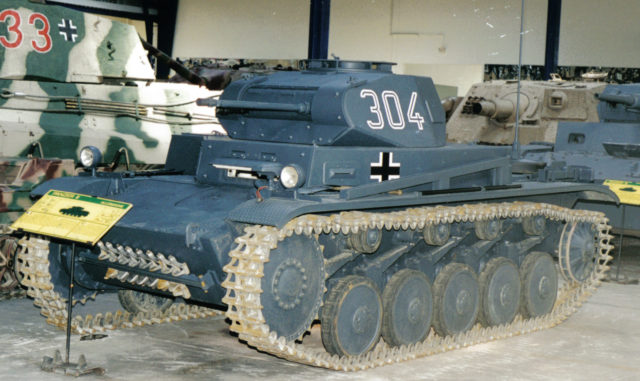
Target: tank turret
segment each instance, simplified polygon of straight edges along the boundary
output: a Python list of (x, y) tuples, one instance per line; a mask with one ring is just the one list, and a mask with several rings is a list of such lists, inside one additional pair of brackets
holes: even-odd
[(133, 27), (119, 22), (61, 7), (16, 0), (2, 2), (0, 14), (7, 30), (0, 40), (0, 118), (3, 137), (0, 147), (0, 157), (26, 157), (31, 145), (37, 143), (46, 157), (78, 160), (80, 149), (86, 145), (93, 145), (102, 150), (105, 161), (112, 161), (122, 149), (127, 150), (127, 157), (131, 165), (162, 164), (166, 156), (171, 134), (185, 132), (211, 132), (217, 129), (212, 110), (194, 104), (197, 98), (216, 94), (195, 86), (154, 82), (155, 76), (140, 38)]
[[(64, 327), (67, 319), (63, 309), (70, 264), (75, 263), (74, 299), (83, 300), (97, 292), (117, 292), (124, 311), (102, 312), (98, 318), (75, 318), (74, 331), (86, 332), (210, 315), (201, 306), (226, 309), (232, 330), (253, 347), (291, 360), (341, 370), (364, 369), (444, 350), (464, 343), (493, 340), (498, 332), (505, 336), (560, 322), (601, 278), (609, 251), (606, 219), (599, 213), (567, 209), (586, 196), (614, 202), (613, 192), (594, 184), (536, 182), (512, 177), (511, 147), (445, 143), (445, 114), (430, 78), (392, 74), (389, 63), (334, 61), (310, 61), (304, 71), (275, 73), (232, 82), (218, 99), (204, 99), (200, 103), (214, 106), (228, 136), (174, 135), (164, 171), (138, 173), (101, 173), (90, 169), (77, 177), (53, 179), (31, 192), (53, 211), (53, 227), (40, 221), (38, 205), (12, 226), (16, 229), (40, 234), (23, 240), (22, 270), (31, 282), (29, 288), (51, 323)], [(63, 231), (56, 222), (60, 218), (80, 228), (92, 215), (81, 216), (84, 201), (129, 211), (102, 236), (75, 228)], [(318, 319), (324, 351), (299, 343)], [(74, 263), (69, 238), (77, 239)], [(558, 276), (566, 276), (566, 286), (558, 289)], [(175, 298), (185, 299), (185, 304), (172, 304)], [(558, 257), (560, 274), (553, 258)]]
[[(332, 146), (438, 147), (445, 144), (445, 123), (444, 114), (430, 78), (392, 75), (390, 63), (357, 63), (345, 61), (332, 61), (320, 63), (312, 61), (306, 72), (314, 74), (298, 79), (293, 80), (299, 74), (279, 73), (268, 76), (257, 76), (250, 79), (236, 81), (227, 88), (218, 101), (210, 104), (217, 106), (217, 117), (223, 124), (230, 137), (237, 139)], [(282, 82), (292, 79), (293, 85), (282, 86)], [(396, 81), (392, 87), (391, 80)]]
[[(558, 121), (598, 121), (598, 115), (596, 111), (597, 101), (594, 97), (595, 93), (602, 91), (607, 84), (594, 82), (568, 82), (555, 80), (546, 82), (536, 81), (521, 81), (519, 140), (522, 145), (534, 142), (554, 143)], [(450, 142), (475, 142), (487, 144), (512, 144), (515, 134), (517, 81), (502, 81), (498, 80), (473, 85), (461, 103), (447, 123), (447, 136)]]
[(102, 17), (57, 6), (51, 6), (20, 0), (5, 0), (1, 6), (0, 16), (7, 28), (7, 32), (0, 41), (2, 53), (2, 64), (0, 68), (0, 77), (10, 79), (27, 79), (62, 82), (104, 83), (113, 80), (155, 80), (154, 72), (149, 62), (145, 51), (133, 26), (110, 20)]

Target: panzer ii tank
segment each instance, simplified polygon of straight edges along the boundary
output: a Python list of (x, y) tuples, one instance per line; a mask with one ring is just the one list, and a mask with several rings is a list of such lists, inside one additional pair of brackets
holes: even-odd
[(636, 216), (640, 215), (640, 169), (639, 165), (640, 151), (640, 84), (625, 84), (623, 85), (608, 85), (601, 93), (596, 93), (594, 99), (599, 102), (597, 108), (600, 122), (583, 123), (575, 122), (562, 122), (558, 124), (557, 136), (553, 145), (534, 145), (523, 147), (524, 159), (520, 165), (514, 166), (514, 171), (542, 181), (569, 181), (605, 184), (615, 191), (621, 201), (621, 205), (595, 202), (579, 202), (577, 207), (605, 212), (616, 230), (640, 236), (640, 221)]
[[(55, 201), (47, 208), (85, 222), (81, 207), (69, 201), (96, 195), (115, 205), (134, 205), (94, 246), (57, 239), (63, 230), (53, 219), (34, 236), (25, 235), (19, 256), (24, 282), (49, 323), (65, 327), (69, 266), (75, 256), (74, 300), (88, 302), (99, 292), (118, 292), (125, 311), (112, 311), (73, 318), (72, 330), (85, 333), (210, 314), (191, 303), (225, 309), (233, 331), (253, 347), (293, 361), (341, 370), (364, 369), (553, 326), (563, 320), (594, 290), (608, 265), (608, 224), (601, 213), (569, 209), (579, 198), (617, 200), (611, 191), (596, 184), (516, 182), (511, 177), (510, 147), (445, 144), (445, 115), (430, 78), (392, 74), (391, 64), (343, 61), (310, 61), (306, 70), (253, 77), (232, 82), (219, 99), (206, 99), (200, 103), (212, 105), (229, 136), (174, 135), (163, 173), (98, 173), (90, 169), (79, 176), (55, 179), (38, 186), (31, 194)], [(305, 344), (303, 337), (317, 320), (324, 349)], [(187, 304), (171, 304), (174, 298), (182, 298)], [(64, 199), (66, 207), (52, 206)]]
[[(187, 132), (206, 133), (223, 130), (215, 123), (213, 110), (195, 105), (196, 98), (215, 95), (204, 87), (158, 82), (134, 27), (117, 22), (65, 8), (17, 0), (5, 0), (0, 6), (0, 129), (0, 232), (32, 204), (28, 196), (33, 186), (44, 180), (74, 173), (80, 150), (85, 144), (101, 148), (105, 164), (120, 162), (128, 167), (160, 166), (164, 163), (171, 135)], [(0, 291), (12, 288), (16, 280), (3, 264), (12, 264), (14, 242), (2, 234), (0, 238), (0, 268)], [(198, 77), (196, 83), (208, 85)]]
[[(597, 101), (593, 95), (603, 90), (606, 84), (597, 82), (556, 81), (521, 81), (520, 98), (519, 143), (524, 144), (535, 142), (554, 143), (558, 121), (597, 122), (598, 116), (596, 111)], [(447, 123), (447, 134), (449, 142), (466, 143), (471, 142), (485, 144), (508, 145), (515, 140), (517, 82), (514, 80), (496, 80), (473, 85)]]

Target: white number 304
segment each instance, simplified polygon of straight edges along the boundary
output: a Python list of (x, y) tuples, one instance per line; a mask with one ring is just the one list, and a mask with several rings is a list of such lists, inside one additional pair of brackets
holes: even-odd
[[(373, 104), (369, 108), (370, 112), (374, 114), (374, 118), (367, 120), (367, 125), (373, 129), (383, 129), (385, 125), (385, 116), (391, 129), (401, 130), (405, 128), (405, 120), (402, 106), (400, 102), (398, 94), (394, 91), (390, 90), (383, 91), (381, 96), (384, 113), (382, 111), (379, 98), (376, 92), (370, 89), (362, 89), (360, 93), (360, 98), (371, 98)], [(412, 92), (406, 115), (409, 123), (415, 123), (419, 130), (423, 130), (424, 118), (420, 113), (415, 110), (418, 95), (416, 91)]]

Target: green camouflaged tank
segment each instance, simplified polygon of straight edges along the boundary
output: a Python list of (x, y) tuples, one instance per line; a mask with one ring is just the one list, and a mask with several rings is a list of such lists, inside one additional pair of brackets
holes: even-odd
[[(31, 205), (28, 195), (33, 186), (47, 179), (73, 174), (81, 147), (92, 145), (101, 150), (105, 164), (112, 163), (118, 155), (122, 164), (128, 163), (135, 168), (164, 163), (171, 135), (188, 132), (201, 133), (222, 132), (211, 108), (197, 106), (194, 100), (217, 95), (212, 91), (195, 85), (157, 82), (145, 50), (135, 29), (129, 25), (62, 7), (40, 4), (25, 0), (3, 0), (0, 4), (0, 234), (6, 230), (6, 224), (12, 221)], [(16, 282), (10, 271), (4, 270), (11, 262), (13, 242), (0, 235), (0, 290), (11, 286)]]

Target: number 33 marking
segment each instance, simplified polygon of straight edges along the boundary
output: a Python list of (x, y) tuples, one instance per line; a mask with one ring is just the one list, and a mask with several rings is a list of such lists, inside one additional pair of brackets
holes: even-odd
[[(369, 107), (370, 112), (375, 115), (375, 120), (367, 120), (367, 125), (373, 129), (383, 129), (385, 125), (385, 114), (390, 127), (397, 130), (401, 130), (405, 128), (405, 121), (401, 104), (398, 95), (395, 91), (388, 90), (382, 91), (382, 102), (385, 112), (383, 113), (377, 93), (370, 89), (362, 89), (360, 93), (360, 98), (371, 98), (373, 105)], [(420, 113), (415, 111), (418, 94), (414, 90), (411, 94), (409, 106), (407, 113), (407, 120), (411, 123), (415, 123), (419, 130), (423, 130), (424, 118)]]
[[(8, 9), (0, 12), (0, 22), (7, 23), (8, 36), (0, 36), (0, 45), (8, 49), (13, 49), (21, 46), (23, 38), (23, 33), (20, 27), (22, 22), (20, 14), (14, 10)], [(51, 50), (52, 46), (52, 41), (49, 33), (50, 29), (50, 24), (46, 16), (40, 13), (32, 13), (28, 20), (28, 24), (35, 26), (37, 34), (40, 38), (31, 40), (31, 44), (35, 51), (39, 53), (45, 53)], [(41, 22), (41, 27), (36, 26), (36, 20)]]

